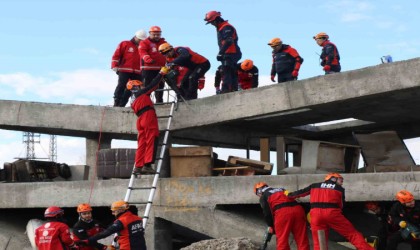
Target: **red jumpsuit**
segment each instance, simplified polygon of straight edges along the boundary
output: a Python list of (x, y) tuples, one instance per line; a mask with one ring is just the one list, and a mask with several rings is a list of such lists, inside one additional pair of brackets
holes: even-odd
[(274, 227), (277, 240), (277, 250), (290, 250), (289, 242), (288, 242), (290, 233), (292, 233), (299, 250), (309, 250), (309, 242), (307, 236), (307, 229), (305, 213), (303, 208), (294, 199), (287, 197), (284, 193), (285, 189), (279, 188), (266, 187), (262, 189), (262, 195), (260, 198), (260, 203), (263, 210), (265, 220), (268, 226)]
[(342, 215), (342, 210), (345, 198), (345, 191), (343, 187), (332, 181), (327, 181), (319, 183), (315, 183), (303, 189), (290, 193), (287, 197), (296, 198), (310, 195), (311, 210), (310, 210), (312, 234), (314, 245), (314, 250), (319, 250), (320, 248), (318, 236), (318, 231), (323, 230), (325, 233), (326, 242), (328, 242), (328, 235), (330, 227), (343, 236), (359, 250), (371, 250), (375, 249), (367, 244), (362, 234), (356, 230), (349, 220)]
[(157, 141), (159, 134), (158, 122), (156, 114), (153, 103), (150, 97), (151, 93), (157, 88), (163, 77), (161, 74), (158, 74), (152, 81), (149, 85), (135, 93), (134, 94), (136, 98), (131, 105), (134, 112), (138, 117), (136, 125), (138, 132), (137, 143), (138, 141), (138, 146), (135, 157), (135, 167), (142, 167), (146, 164), (153, 163), (155, 160), (155, 153), (157, 146)]
[(74, 246), (74, 242), (70, 235), (69, 227), (64, 223), (57, 221), (49, 221), (35, 230), (35, 243), (39, 250), (67, 250)]

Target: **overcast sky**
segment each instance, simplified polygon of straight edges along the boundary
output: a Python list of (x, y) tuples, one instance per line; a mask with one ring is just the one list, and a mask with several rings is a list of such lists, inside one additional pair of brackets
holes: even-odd
[[(213, 65), (206, 76), (206, 88), (199, 93), (199, 97), (214, 95), (213, 80), (217, 66), (216, 55), (218, 51), (215, 28), (203, 21), (205, 13), (211, 10), (217, 10), (236, 27), (244, 59), (251, 58), (260, 70), (260, 85), (272, 84), (269, 80), (271, 61), (271, 50), (267, 44), (272, 37), (280, 37), (284, 42), (296, 48), (304, 60), (299, 77), (303, 79), (323, 74), (318, 55), (321, 49), (312, 38), (317, 32), (327, 32), (332, 42), (336, 44), (341, 56), (342, 70), (347, 71), (380, 64), (380, 56), (391, 54), (395, 62), (420, 56), (420, 35), (418, 31), (420, 2), (412, 0), (404, 1), (353, 1), (349, 0), (319, 1), (245, 1), (230, 0), (196, 1), (132, 1), (84, 0), (38, 1), (6, 0), (1, 2), (0, 29), (1, 38), (0, 55), (0, 91), (2, 99), (56, 103), (96, 105), (111, 105), (113, 92), (118, 78), (110, 69), (111, 57), (120, 41), (131, 39), (135, 31), (157, 25), (162, 28), (164, 37), (174, 46), (186, 46), (208, 58)], [(58, 138), (58, 161), (73, 164), (84, 163), (85, 146), (83, 138), (59, 137)], [(16, 156), (24, 157), (25, 153), (21, 132), (0, 130), (0, 163), (13, 161)], [(47, 157), (49, 136), (43, 135), (35, 153), (39, 157)], [(420, 146), (417, 140), (409, 140), (408, 146), (419, 164)], [(115, 141), (112, 147), (135, 147), (135, 143)]]

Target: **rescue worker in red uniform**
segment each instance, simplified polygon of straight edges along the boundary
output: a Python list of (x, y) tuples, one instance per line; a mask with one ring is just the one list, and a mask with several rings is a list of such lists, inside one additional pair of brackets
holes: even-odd
[(138, 132), (137, 140), (138, 146), (135, 157), (135, 166), (133, 174), (156, 174), (151, 165), (155, 162), (155, 153), (157, 149), (159, 132), (158, 122), (153, 103), (150, 97), (151, 93), (155, 90), (168, 72), (170, 68), (163, 67), (149, 85), (145, 86), (141, 81), (135, 80), (129, 81), (127, 84), (127, 89), (131, 90), (134, 101), (131, 103), (131, 107), (138, 118), (136, 125)]
[(329, 37), (326, 33), (322, 32), (314, 36), (313, 38), (319, 46), (323, 47), (322, 52), (320, 56), (321, 62), (321, 66), (323, 66), (323, 70), (325, 71), (325, 74), (329, 74), (339, 72), (341, 71), (340, 58), (340, 56), (337, 48), (336, 45), (329, 41)]
[[(98, 222), (92, 218), (92, 209), (90, 205), (86, 203), (78, 204), (77, 211), (79, 215), (79, 219), (77, 223), (73, 226), (72, 235), (74, 241), (84, 240), (90, 237), (95, 235), (104, 230), (104, 228), (100, 226)], [(105, 250), (109, 248), (107, 246), (97, 242), (94, 242), (93, 245), (84, 246), (80, 246), (78, 250)]]
[[(152, 26), (149, 31), (149, 36), (147, 39), (140, 41), (139, 51), (142, 67), (141, 65), (142, 73), (142, 82), (144, 82), (145, 86), (148, 86), (159, 72), (161, 67), (165, 66), (166, 61), (164, 56), (159, 53), (158, 49), (161, 44), (166, 43), (165, 39), (160, 36), (162, 32), (160, 27), (156, 26)], [(163, 103), (163, 91), (156, 91), (155, 93), (156, 103)], [(161, 90), (164, 88), (164, 83), (163, 81), (158, 84), (158, 89)]]
[(126, 85), (129, 80), (141, 80), (140, 63), (140, 59), (139, 55), (138, 48), (140, 41), (146, 39), (146, 33), (142, 30), (138, 30), (132, 39), (128, 41), (124, 41), (119, 44), (112, 57), (111, 68), (114, 71), (118, 74), (118, 83), (116, 88), (114, 92), (114, 107), (125, 107), (131, 95), (130, 91), (126, 90)]
[(279, 83), (289, 81), (297, 80), (297, 79), (301, 65), (303, 62), (303, 58), (299, 54), (296, 49), (292, 48), (290, 45), (284, 44), (280, 38), (274, 38), (269, 41), (268, 45), (273, 49), (272, 54), (273, 60), (271, 72), (271, 81), (275, 83), (275, 77), (277, 73), (277, 82)]
[(238, 90), (237, 65), (238, 61), (241, 59), (242, 55), (240, 48), (238, 45), (238, 36), (236, 30), (228, 21), (223, 19), (220, 12), (215, 11), (211, 11), (206, 14), (204, 19), (209, 25), (209, 23), (216, 27), (219, 50), (218, 54), (216, 59), (221, 62), (223, 69), (223, 83), (221, 92), (224, 93), (236, 91)]
[(159, 52), (166, 57), (167, 64), (170, 68), (175, 65), (182, 66), (188, 68), (188, 87), (182, 87), (185, 91), (185, 99), (188, 100), (197, 99), (197, 92), (199, 84), (199, 79), (204, 77), (205, 73), (210, 69), (210, 63), (208, 59), (186, 47), (174, 47), (168, 43), (165, 43), (159, 46)]
[(328, 242), (329, 229), (331, 228), (343, 236), (359, 250), (374, 250), (365, 240), (362, 234), (356, 230), (349, 220), (342, 215), (342, 210), (345, 199), (345, 190), (342, 186), (344, 179), (339, 173), (330, 173), (326, 175), (324, 182), (314, 183), (305, 188), (288, 194), (288, 198), (296, 198), (310, 195), (310, 202), (311, 208), (310, 213), (312, 234), (314, 247), (314, 250), (319, 250), (320, 247), (318, 235), (318, 231), (322, 230), (325, 234), (325, 242)]
[(87, 244), (91, 244), (99, 240), (107, 237), (113, 234), (118, 233), (118, 238), (119, 250), (146, 250), (146, 245), (144, 235), (144, 229), (142, 223), (142, 218), (136, 215), (129, 211), (129, 204), (126, 202), (121, 200), (112, 203), (111, 208), (112, 213), (116, 218), (112, 225), (103, 231), (85, 240), (78, 241), (79, 245)]
[(252, 88), (257, 88), (258, 86), (258, 74), (259, 76), (258, 68), (254, 65), (252, 60), (248, 59), (247, 59), (242, 62), (243, 63), (238, 63), (237, 67), (237, 71), (239, 84), (239, 88), (243, 90), (244, 90)]
[(46, 209), (44, 215), (47, 221), (45, 224), (39, 227), (35, 231), (35, 243), (39, 250), (61, 250), (78, 249), (75, 243), (71, 237), (70, 231), (68, 226), (63, 222), (63, 218), (64, 212), (60, 207), (55, 206), (51, 206)]
[[(411, 244), (411, 249), (420, 249), (420, 204), (415, 200), (413, 194), (406, 190), (400, 190), (396, 195), (397, 202), (393, 204), (389, 212), (390, 219), (389, 222), (391, 227), (396, 229), (388, 237), (386, 249), (389, 250), (393, 250), (397, 249), (398, 244), (405, 241)], [(415, 229), (416, 238), (411, 235), (403, 233), (403, 228), (407, 227), (407, 223)]]
[(289, 236), (292, 232), (296, 243), (298, 250), (310, 250), (307, 234), (306, 216), (303, 207), (293, 199), (286, 196), (285, 192), (286, 190), (282, 188), (274, 188), (269, 186), (264, 182), (259, 182), (254, 185), (254, 193), (260, 197), (260, 204), (263, 210), (264, 218), (268, 226), (274, 229), (277, 241), (277, 250), (290, 250), (289, 241)]

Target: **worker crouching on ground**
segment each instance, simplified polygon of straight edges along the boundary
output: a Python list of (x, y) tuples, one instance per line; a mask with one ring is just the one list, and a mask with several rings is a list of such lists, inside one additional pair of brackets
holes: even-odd
[(170, 68), (162, 67), (159, 73), (152, 81), (149, 85), (145, 86), (141, 81), (135, 80), (130, 81), (127, 83), (127, 87), (132, 93), (132, 97), (134, 100), (131, 105), (134, 112), (138, 117), (136, 125), (138, 132), (137, 141), (138, 145), (135, 157), (135, 166), (133, 174), (155, 174), (156, 172), (151, 166), (155, 161), (156, 152), (158, 144), (159, 128), (156, 114), (153, 103), (150, 97), (151, 93), (158, 88), (159, 83), (163, 80), (163, 78), (168, 72)]
[(341, 71), (340, 58), (340, 56), (337, 48), (336, 45), (329, 41), (329, 37), (326, 33), (322, 32), (314, 36), (313, 38), (319, 46), (323, 47), (322, 52), (320, 56), (321, 62), (321, 66), (323, 66), (323, 70), (325, 71), (325, 74), (329, 74), (339, 72)]
[(273, 49), (272, 54), (273, 60), (271, 72), (271, 81), (275, 83), (275, 77), (277, 73), (277, 82), (279, 83), (288, 81), (297, 80), (298, 75), (300, 67), (303, 62), (303, 58), (299, 54), (296, 49), (287, 44), (283, 44), (282, 40), (279, 38), (274, 38), (269, 41), (268, 45)]
[(76, 242), (80, 245), (92, 244), (99, 240), (107, 237), (113, 234), (118, 233), (118, 238), (119, 250), (146, 250), (146, 247), (144, 235), (144, 229), (142, 223), (142, 219), (138, 216), (129, 211), (129, 204), (123, 200), (112, 203), (111, 208), (112, 213), (116, 218), (112, 225), (103, 231), (96, 235), (88, 238), (87, 240), (83, 240)]
[(405, 190), (400, 190), (396, 195), (397, 202), (393, 204), (389, 212), (390, 220), (389, 222), (392, 227), (397, 229), (401, 228), (400, 230), (396, 230), (388, 236), (387, 245), (386, 250), (393, 250), (397, 249), (398, 244), (406, 240), (411, 245), (412, 249), (420, 249), (420, 204), (416, 202), (413, 195), (409, 191)]
[(59, 250), (78, 249), (73, 240), (71, 236), (69, 228), (63, 221), (64, 210), (56, 206), (52, 206), (45, 209), (44, 216), (47, 222), (35, 230), (35, 243), (39, 250)]
[(310, 213), (312, 234), (314, 246), (314, 250), (320, 250), (319, 231), (323, 231), (325, 234), (325, 242), (328, 242), (328, 235), (330, 227), (343, 236), (359, 250), (374, 250), (365, 240), (362, 234), (356, 230), (349, 220), (342, 215), (342, 210), (345, 200), (345, 190), (342, 186), (344, 179), (339, 173), (330, 173), (325, 176), (324, 182), (315, 183), (305, 188), (288, 194), (288, 198), (296, 198), (310, 195), (310, 202), (311, 208)]
[(297, 245), (298, 250), (309, 250), (309, 242), (307, 236), (307, 229), (305, 212), (301, 205), (296, 202), (295, 199), (287, 197), (285, 193), (287, 191), (282, 188), (276, 188), (270, 187), (264, 182), (259, 182), (254, 185), (254, 193), (260, 197), (260, 204), (263, 210), (265, 220), (268, 226), (275, 229), (274, 230), (277, 240), (277, 250), (290, 250), (289, 241), (289, 236), (292, 232)]
[(238, 63), (237, 68), (239, 87), (240, 89), (244, 90), (253, 88), (257, 88), (259, 83), (258, 81), (259, 73), (258, 69), (254, 64), (252, 60), (248, 59), (247, 59), (242, 62), (243, 63)]
[(182, 86), (182, 89), (184, 89), (186, 100), (197, 99), (197, 92), (199, 84), (199, 79), (204, 77), (205, 73), (210, 69), (210, 63), (208, 59), (186, 47), (174, 47), (168, 43), (165, 43), (159, 46), (159, 52), (166, 57), (167, 66), (172, 67), (176, 65), (181, 66), (188, 68), (188, 87)]
[[(95, 235), (104, 230), (104, 228), (100, 226), (98, 222), (92, 218), (92, 209), (90, 205), (86, 203), (78, 204), (77, 211), (79, 215), (79, 219), (77, 223), (73, 227), (72, 236), (75, 241), (84, 240), (88, 239), (90, 237)], [(94, 242), (93, 245), (84, 246), (80, 246), (78, 250), (105, 250), (109, 248), (107, 246), (97, 242)]]

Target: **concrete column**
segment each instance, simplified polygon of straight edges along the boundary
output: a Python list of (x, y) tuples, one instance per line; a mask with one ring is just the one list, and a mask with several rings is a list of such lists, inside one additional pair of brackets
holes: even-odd
[(155, 217), (154, 230), (154, 249), (158, 250), (159, 249), (172, 250), (172, 222), (158, 218)]
[(96, 172), (95, 168), (97, 167), (97, 154), (98, 148), (101, 149), (107, 149), (111, 148), (111, 138), (104, 136), (101, 137), (101, 140), (99, 144), (99, 134), (98, 137), (92, 138), (86, 138), (86, 163), (89, 167), (89, 181), (93, 178), (97, 178), (96, 176)]
[(285, 151), (285, 142), (284, 137), (279, 137), (276, 137), (276, 142), (277, 160), (277, 173), (278, 173), (285, 168), (286, 168)]
[(270, 162), (270, 138), (260, 138), (260, 160), (266, 162)]

